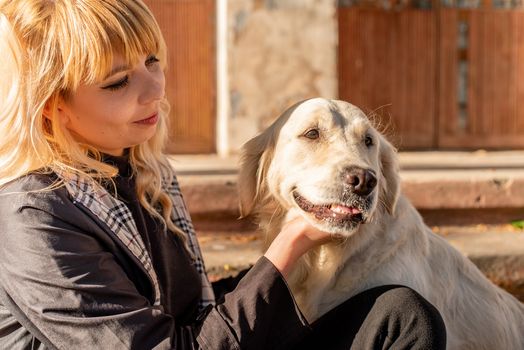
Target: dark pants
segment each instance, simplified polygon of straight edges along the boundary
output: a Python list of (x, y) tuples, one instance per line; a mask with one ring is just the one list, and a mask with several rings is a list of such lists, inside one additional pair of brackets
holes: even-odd
[(344, 349), (446, 349), (446, 334), (444, 322), (436, 308), (415, 291), (403, 286), (388, 285), (374, 288), (363, 292), (351, 298), (326, 314), (312, 324), (312, 332), (294, 348), (298, 350), (311, 349), (333, 350)]

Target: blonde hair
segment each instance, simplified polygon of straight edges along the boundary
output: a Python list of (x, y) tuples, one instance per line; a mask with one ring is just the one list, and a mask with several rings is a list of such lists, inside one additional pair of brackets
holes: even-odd
[[(88, 145), (76, 142), (68, 131), (58, 122), (57, 107), (59, 99), (66, 99), (82, 84), (90, 84), (101, 80), (111, 69), (114, 52), (121, 54), (129, 65), (135, 64), (141, 56), (153, 53), (159, 58), (164, 70), (166, 59), (166, 48), (159, 26), (148, 8), (139, 0), (0, 0), (0, 71), (2, 79), (0, 83), (0, 128), (3, 132), (0, 141), (0, 187), (26, 174), (37, 171), (54, 171), (64, 173), (75, 173), (94, 181), (106, 181), (116, 176), (118, 169), (102, 162), (100, 152)], [(164, 222), (171, 230), (183, 236), (171, 219), (172, 203), (169, 196), (162, 188), (163, 183), (171, 181), (174, 176), (163, 150), (167, 136), (169, 106), (165, 98), (161, 105), (160, 118), (155, 135), (145, 143), (131, 147), (129, 156), (136, 178), (138, 198), (147, 211)], [(161, 213), (154, 208), (161, 208)]]

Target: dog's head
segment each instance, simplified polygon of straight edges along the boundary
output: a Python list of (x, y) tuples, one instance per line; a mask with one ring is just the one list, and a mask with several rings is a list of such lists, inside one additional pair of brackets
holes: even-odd
[(276, 204), (285, 211), (295, 208), (312, 224), (323, 231), (350, 236), (361, 224), (370, 220), (377, 211), (383, 211), (393, 215), (399, 192), (398, 164), (395, 149), (373, 126), (361, 110), (347, 102), (316, 98), (297, 103), (286, 111), (267, 129), (244, 145), (239, 176), (240, 209), (243, 216), (264, 210), (265, 206)]

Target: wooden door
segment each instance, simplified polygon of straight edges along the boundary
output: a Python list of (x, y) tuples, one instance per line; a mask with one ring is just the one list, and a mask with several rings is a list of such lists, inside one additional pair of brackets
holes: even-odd
[(339, 97), (360, 107), (367, 113), (371, 113), (378, 124), (386, 128), (386, 133), (392, 135), (394, 143), (404, 149), (417, 148), (431, 148), (436, 146), (435, 130), (437, 97), (437, 32), (435, 12), (425, 9), (419, 9), (406, 7), (400, 10), (390, 10), (365, 5), (359, 6), (340, 7), (338, 11), (339, 21)]
[(524, 86), (524, 12), (521, 8), (498, 8), (506, 2), (479, 1), (459, 2), (452, 0), (432, 1), (416, 0), (404, 2), (381, 2), (361, 0), (339, 1), (339, 96), (369, 111), (377, 110), (377, 118), (380, 124), (390, 124), (394, 143), (402, 149), (483, 149), (524, 148)]
[[(441, 88), (439, 128), (439, 140), (438, 144), (440, 148), (487, 148), (491, 149), (512, 148), (524, 148), (524, 12), (520, 10), (506, 10), (493, 8), (491, 4), (485, 4), (482, 8), (463, 9), (442, 7), (440, 17), (440, 28), (442, 40), (440, 63)], [(457, 42), (463, 42), (463, 47), (457, 50)], [(460, 87), (464, 92), (457, 91)], [(461, 87), (461, 82), (466, 85)]]
[(172, 153), (215, 153), (216, 88), (215, 67), (215, 0), (144, 0), (156, 17), (165, 38), (168, 50), (168, 69), (166, 73), (166, 93), (171, 104), (170, 121), (170, 139), (168, 151)]

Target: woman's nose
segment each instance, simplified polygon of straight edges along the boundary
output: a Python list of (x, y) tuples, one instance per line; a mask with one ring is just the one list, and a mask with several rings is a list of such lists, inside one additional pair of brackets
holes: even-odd
[(157, 72), (153, 73), (149, 72), (150, 75), (145, 77), (141, 88), (141, 92), (139, 98), (139, 104), (148, 104), (159, 101), (163, 99), (165, 94), (165, 78), (163, 72)]

